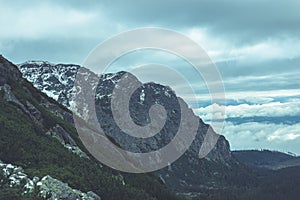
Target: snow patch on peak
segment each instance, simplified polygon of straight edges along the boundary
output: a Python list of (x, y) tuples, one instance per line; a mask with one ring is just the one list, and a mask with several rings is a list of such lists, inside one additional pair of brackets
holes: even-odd
[(145, 92), (143, 88), (140, 94), (140, 103), (143, 103), (145, 100)]

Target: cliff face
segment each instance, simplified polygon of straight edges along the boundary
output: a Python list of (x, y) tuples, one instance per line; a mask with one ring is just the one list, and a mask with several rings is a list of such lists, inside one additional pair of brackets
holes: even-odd
[[(127, 72), (119, 72), (117, 73), (104, 74), (100, 76), (95, 95), (96, 109), (98, 121), (105, 132), (111, 138), (124, 149), (134, 152), (147, 152), (159, 149), (169, 143), (177, 132), (180, 121), (180, 107), (176, 95), (171, 88), (155, 83), (150, 83), (142, 84), (134, 76), (133, 79), (143, 85), (135, 91), (131, 97), (129, 106), (130, 110), (130, 116), (137, 125), (144, 126), (150, 122), (149, 109), (153, 104), (157, 103), (161, 105), (166, 109), (168, 118), (162, 130), (155, 136), (148, 138), (146, 142), (142, 139), (133, 137), (126, 134), (118, 127), (114, 120), (111, 109), (111, 98), (113, 90), (122, 77)], [(217, 143), (209, 154), (203, 159), (199, 159), (198, 155), (205, 136), (207, 132), (211, 127), (203, 122), (199, 117), (195, 116), (199, 121), (199, 125), (196, 137), (189, 149), (182, 157), (170, 166), (156, 172), (167, 185), (179, 190), (197, 185), (202, 185), (210, 182), (212, 186), (217, 182), (223, 178), (222, 173), (226, 173), (239, 165), (231, 154), (229, 144), (225, 137), (220, 136)], [(76, 106), (72, 100), (73, 88), (76, 74), (80, 66), (75, 65), (61, 64), (56, 65), (45, 62), (27, 62), (18, 66), (24, 78), (31, 82), (34, 86), (70, 109), (76, 111)], [(186, 108), (188, 106), (183, 102)]]

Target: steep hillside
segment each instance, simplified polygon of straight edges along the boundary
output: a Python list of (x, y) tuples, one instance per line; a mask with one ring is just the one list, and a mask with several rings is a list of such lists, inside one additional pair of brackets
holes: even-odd
[[(177, 199), (177, 197), (164, 186), (159, 179), (153, 176), (141, 174), (139, 175), (123, 174), (112, 170), (102, 165), (90, 156), (82, 144), (73, 126), (71, 113), (67, 109), (41, 93), (22, 77), (17, 67), (1, 56), (0, 57), (0, 154), (0, 160), (7, 164), (13, 164), (22, 167), (25, 173), (29, 178), (50, 176), (63, 182), (67, 183), (71, 187), (86, 192), (92, 191), (104, 199)], [(1, 183), (0, 192), (5, 192), (7, 188)], [(9, 193), (16, 194), (11, 191), (14, 188), (9, 188)], [(8, 195), (7, 199), (14, 199), (14, 196), (10, 197)], [(26, 198), (22, 194), (20, 198)]]

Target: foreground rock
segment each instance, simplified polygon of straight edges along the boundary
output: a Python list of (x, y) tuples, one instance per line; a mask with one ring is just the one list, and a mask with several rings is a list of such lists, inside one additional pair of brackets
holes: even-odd
[(68, 200), (101, 200), (101, 198), (96, 194), (90, 191), (91, 192), (84, 193), (78, 190), (70, 188), (67, 184), (62, 182), (49, 176), (45, 176), (39, 181), (39, 177), (35, 177), (32, 179), (30, 179), (27, 174), (25, 174), (22, 168), (15, 166), (11, 164), (5, 164), (0, 160), (0, 184), (1, 188), (6, 187), (13, 189), (14, 188), (20, 188), (21, 193), (24, 197), (31, 198), (35, 199), (35, 198), (51, 200), (63, 199)]

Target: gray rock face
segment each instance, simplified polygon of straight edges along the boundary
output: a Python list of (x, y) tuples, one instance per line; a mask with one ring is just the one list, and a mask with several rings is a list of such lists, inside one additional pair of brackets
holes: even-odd
[(26, 107), (27, 109), (30, 113), (32, 117), (38, 121), (42, 121), (42, 117), (41, 113), (35, 106), (30, 103), (31, 102), (26, 101)]
[[(111, 109), (111, 99), (113, 90), (122, 77), (127, 72), (119, 72), (100, 75), (96, 91), (95, 98), (96, 106), (96, 110), (98, 121), (102, 128), (112, 141), (116, 143), (124, 149), (133, 152), (147, 152), (157, 150), (169, 143), (177, 132), (180, 122), (180, 107), (176, 95), (171, 88), (154, 83), (146, 83), (136, 90), (131, 97), (129, 105), (130, 116), (136, 125), (144, 126), (150, 123), (149, 108), (155, 104), (160, 104), (165, 108), (167, 115), (167, 119), (165, 125), (159, 133), (152, 137), (144, 139), (133, 137), (123, 132), (116, 123), (113, 117)], [(212, 182), (220, 175), (219, 169), (213, 170), (208, 168), (213, 165), (220, 165), (229, 169), (236, 164), (236, 160), (232, 157), (228, 141), (222, 136), (220, 136), (217, 143), (209, 154), (203, 159), (199, 159), (198, 154), (207, 132), (207, 130), (212, 128), (199, 118), (199, 125), (196, 137), (189, 149), (179, 160), (167, 167), (157, 172), (163, 181), (168, 185), (175, 188), (186, 187), (203, 184), (204, 180), (198, 177), (204, 177)], [(31, 62), (22, 64), (18, 66), (22, 73), (24, 78), (32, 82), (34, 86), (47, 94), (70, 109), (80, 114), (76, 109), (72, 97), (75, 91), (73, 87), (75, 79), (79, 66), (69, 65), (53, 65), (43, 62), (37, 63)], [(89, 117), (88, 111), (80, 111), (83, 118)], [(136, 78), (135, 81), (140, 82)]]

